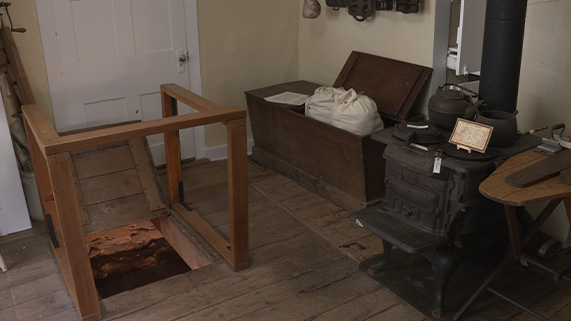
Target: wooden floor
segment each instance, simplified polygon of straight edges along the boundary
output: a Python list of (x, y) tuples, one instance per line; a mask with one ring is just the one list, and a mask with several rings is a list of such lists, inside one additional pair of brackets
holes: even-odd
[[(425, 320), (425, 318), (357, 269), (358, 262), (382, 251), (380, 240), (347, 220), (348, 213), (278, 174), (250, 164), (249, 170), (250, 234), (251, 265), (248, 269), (235, 273), (219, 260), (208, 266), (101, 300), (103, 320)], [(77, 320), (78, 316), (65, 285), (40, 222), (31, 230), (0, 238), (0, 250), (9, 268), (8, 272), (0, 274), (0, 320)], [(227, 233), (226, 163), (198, 161), (187, 164), (184, 170), (185, 193), (187, 202), (223, 234)], [(571, 315), (571, 293), (556, 293), (552, 298), (538, 303), (535, 309), (555, 320), (569, 320), (564, 317)], [(520, 313), (514, 320), (528, 320), (533, 318)], [(480, 320), (477, 316), (468, 316), (465, 320)]]

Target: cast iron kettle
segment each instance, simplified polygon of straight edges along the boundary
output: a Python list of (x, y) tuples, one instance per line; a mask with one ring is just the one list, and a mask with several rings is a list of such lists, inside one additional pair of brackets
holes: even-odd
[(428, 112), (430, 122), (440, 128), (447, 130), (452, 130), (456, 123), (457, 118), (464, 117), (466, 111), (472, 109), (471, 104), (471, 99), (477, 97), (477, 93), (473, 92), (468, 89), (458, 85), (448, 83), (439, 87), (434, 95), (431, 96), (428, 102)]

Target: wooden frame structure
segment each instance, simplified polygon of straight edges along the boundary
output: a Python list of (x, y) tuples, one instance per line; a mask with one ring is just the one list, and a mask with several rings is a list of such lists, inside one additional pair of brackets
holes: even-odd
[[(235, 272), (248, 266), (248, 211), (247, 178), (246, 111), (239, 107), (224, 108), (175, 84), (161, 85), (163, 118), (146, 122), (135, 123), (61, 136), (56, 132), (37, 104), (23, 105), (24, 124), (36, 177), (47, 229), (63, 275), (81, 318), (85, 320), (99, 320), (101, 316), (99, 302), (91, 269), (74, 181), (74, 175), (70, 151), (164, 132), (171, 211), (171, 215), (175, 215), (204, 239), (211, 247)], [(228, 144), (228, 178), (230, 226), (230, 242), (226, 240), (184, 202), (182, 178), (179, 130), (218, 122), (227, 126)], [(178, 115), (178, 101), (195, 109), (197, 113)], [(159, 229), (176, 228), (174, 224), (160, 224)], [(182, 244), (172, 244), (175, 249), (180, 248)]]

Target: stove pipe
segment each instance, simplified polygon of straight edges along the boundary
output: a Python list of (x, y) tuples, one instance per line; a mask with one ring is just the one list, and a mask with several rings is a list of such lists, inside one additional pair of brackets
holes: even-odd
[(486, 101), (486, 107), (481, 109), (501, 110), (511, 112), (516, 111), (524, 34), (527, 0), (487, 0), (486, 15), (480, 76), (479, 99)]

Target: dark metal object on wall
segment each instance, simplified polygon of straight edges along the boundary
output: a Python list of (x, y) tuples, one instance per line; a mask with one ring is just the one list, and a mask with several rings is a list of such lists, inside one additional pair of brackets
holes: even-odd
[(412, 13), (417, 13), (419, 12), (420, 4), (420, 0), (397, 0), (396, 9), (396, 10), (405, 14)]
[(393, 10), (393, 4), (394, 0), (376, 0), (376, 10), (381, 11), (388, 11)]
[(348, 1), (350, 0), (326, 0), (326, 5), (333, 8), (333, 10), (339, 10), (339, 8), (348, 6)]
[(487, 5), (481, 66), (480, 91), (480, 98), (486, 101), (486, 109), (500, 110), (511, 112), (516, 110), (519, 81), (527, 4), (527, 0), (488, 0)]
[(349, 4), (348, 9), (349, 14), (354, 17), (355, 20), (361, 22), (365, 20), (372, 15), (373, 9), (373, 0), (349, 0)]

